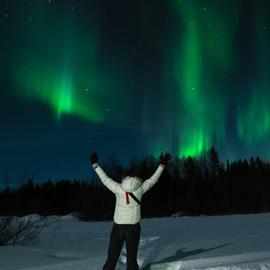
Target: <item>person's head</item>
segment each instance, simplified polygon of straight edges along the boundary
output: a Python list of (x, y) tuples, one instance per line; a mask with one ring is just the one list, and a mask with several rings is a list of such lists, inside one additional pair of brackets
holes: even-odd
[(136, 177), (135, 172), (133, 169), (127, 169), (129, 170), (125, 170), (122, 174), (121, 185), (124, 190), (128, 192), (132, 192), (139, 188), (141, 186), (142, 182), (142, 181), (140, 178)]

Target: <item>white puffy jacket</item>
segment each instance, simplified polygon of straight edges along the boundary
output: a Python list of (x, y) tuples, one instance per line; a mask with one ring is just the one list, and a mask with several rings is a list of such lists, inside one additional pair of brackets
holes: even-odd
[(135, 224), (139, 222), (141, 218), (141, 206), (129, 195), (125, 192), (132, 192), (141, 202), (142, 195), (150, 189), (158, 180), (165, 166), (161, 164), (159, 166), (153, 175), (142, 183), (140, 179), (136, 177), (125, 177), (122, 181), (122, 183), (118, 183), (108, 177), (101, 167), (96, 163), (92, 166), (105, 186), (115, 194), (116, 198), (116, 202), (114, 214), (114, 222), (118, 224)]

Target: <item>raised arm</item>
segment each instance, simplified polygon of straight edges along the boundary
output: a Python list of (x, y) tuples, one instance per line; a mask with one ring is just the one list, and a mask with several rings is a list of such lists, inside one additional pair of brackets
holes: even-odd
[(171, 158), (170, 154), (166, 153), (164, 157), (163, 154), (161, 154), (160, 159), (160, 164), (153, 175), (148, 179), (144, 181), (144, 182), (141, 187), (143, 192), (144, 193), (148, 191), (158, 180), (165, 167), (167, 163), (170, 159)]
[(158, 180), (161, 174), (164, 169), (165, 166), (161, 164), (159, 166), (153, 175), (148, 179), (144, 181), (141, 187), (143, 192), (144, 193), (148, 191)]
[(120, 188), (120, 184), (114, 181), (114, 180), (107, 176), (107, 175), (103, 170), (98, 164), (97, 161), (98, 161), (98, 157), (96, 153), (93, 153), (91, 156), (91, 162), (93, 167), (103, 184), (110, 190), (114, 193), (116, 193)]

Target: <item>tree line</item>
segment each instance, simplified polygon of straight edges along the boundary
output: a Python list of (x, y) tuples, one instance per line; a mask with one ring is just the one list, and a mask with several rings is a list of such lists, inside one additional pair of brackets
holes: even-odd
[[(142, 203), (142, 217), (156, 217), (176, 215), (213, 215), (266, 212), (270, 211), (270, 163), (263, 161), (259, 157), (234, 161), (222, 163), (214, 147), (197, 157), (175, 158), (171, 160), (159, 179), (158, 183), (143, 196)], [(16, 215), (21, 216), (33, 213), (45, 216), (50, 215), (62, 215), (74, 212), (81, 220), (112, 220), (114, 208), (114, 194), (105, 188), (96, 176), (88, 182), (84, 181), (64, 179), (56, 182), (49, 180), (44, 183), (34, 183), (34, 179), (29, 179), (27, 183), (16, 189), (6, 188), (0, 192), (0, 216)], [(137, 176), (145, 180), (153, 174), (158, 166), (159, 160), (152, 156), (139, 160), (131, 161), (128, 167), (135, 171)], [(109, 176), (119, 182), (123, 173), (126, 169), (117, 160), (113, 155), (109, 161), (101, 165)]]

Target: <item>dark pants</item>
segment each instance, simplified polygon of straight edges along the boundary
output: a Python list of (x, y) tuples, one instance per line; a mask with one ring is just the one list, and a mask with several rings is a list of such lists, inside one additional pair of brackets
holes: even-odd
[(110, 242), (108, 250), (108, 255), (107, 260), (104, 266), (103, 265), (103, 270), (114, 270), (118, 260), (124, 242), (124, 240), (126, 244), (127, 258), (127, 270), (138, 270), (139, 268), (137, 262), (137, 253), (139, 244), (140, 236), (140, 232), (141, 228), (139, 223), (132, 225), (127, 224), (121, 225), (114, 223), (113, 226), (110, 237)]

